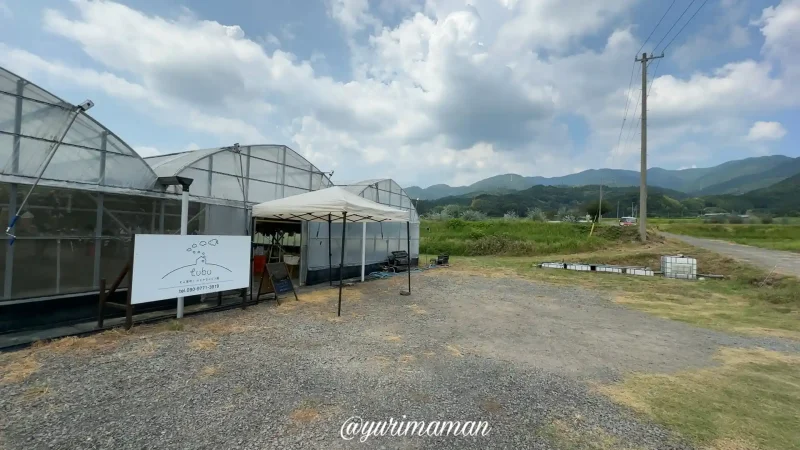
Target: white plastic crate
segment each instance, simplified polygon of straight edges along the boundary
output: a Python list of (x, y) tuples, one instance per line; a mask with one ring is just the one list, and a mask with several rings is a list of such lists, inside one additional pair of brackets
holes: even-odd
[(661, 261), (661, 267), (664, 277), (668, 278), (685, 279), (697, 279), (697, 261), (695, 258), (687, 257), (680, 255), (675, 256), (662, 256)]
[(626, 271), (627, 274), (642, 276), (652, 276), (654, 275), (654, 271), (650, 269), (644, 268), (627, 268)]

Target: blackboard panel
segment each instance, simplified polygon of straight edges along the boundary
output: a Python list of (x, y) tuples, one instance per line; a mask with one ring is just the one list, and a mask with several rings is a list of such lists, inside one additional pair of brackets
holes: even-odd
[(277, 280), (273, 281), (274, 287), (277, 294), (282, 294), (292, 292), (293, 288), (292, 283), (290, 279), (285, 279), (281, 280)]
[(277, 263), (271, 263), (267, 264), (267, 271), (277, 299), (279, 295), (291, 292), (294, 293), (294, 288), (286, 264), (282, 262)]
[(288, 271), (286, 265), (282, 261), (277, 263), (267, 263), (267, 269), (269, 274), (274, 280), (278, 280), (289, 279)]

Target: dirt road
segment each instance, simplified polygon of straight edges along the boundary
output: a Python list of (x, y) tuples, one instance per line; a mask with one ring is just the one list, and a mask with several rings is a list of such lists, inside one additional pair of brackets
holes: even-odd
[(800, 254), (790, 252), (766, 249), (718, 240), (700, 238), (661, 232), (664, 236), (680, 240), (694, 246), (716, 252), (770, 271), (774, 268), (777, 273), (793, 276), (800, 277)]

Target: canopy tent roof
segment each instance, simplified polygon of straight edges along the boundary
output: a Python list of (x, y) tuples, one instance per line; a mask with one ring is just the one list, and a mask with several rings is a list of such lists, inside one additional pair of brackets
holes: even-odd
[(386, 206), (364, 198), (342, 187), (335, 186), (329, 188), (292, 196), (255, 205), (252, 213), (253, 217), (263, 218), (316, 221), (334, 221), (345, 220), (349, 222), (407, 222), (411, 220), (411, 212)]

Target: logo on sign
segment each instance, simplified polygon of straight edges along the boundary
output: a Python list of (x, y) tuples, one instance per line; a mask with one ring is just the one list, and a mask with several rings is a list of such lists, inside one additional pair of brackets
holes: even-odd
[(213, 254), (213, 250), (220, 242), (216, 239), (198, 241), (185, 250), (190, 254), (194, 261), (193, 262), (171, 270), (162, 276), (162, 279), (173, 279), (181, 284), (191, 284), (199, 282), (211, 282), (219, 279), (215, 275), (225, 272), (232, 272), (229, 268), (208, 261), (206, 251)]

